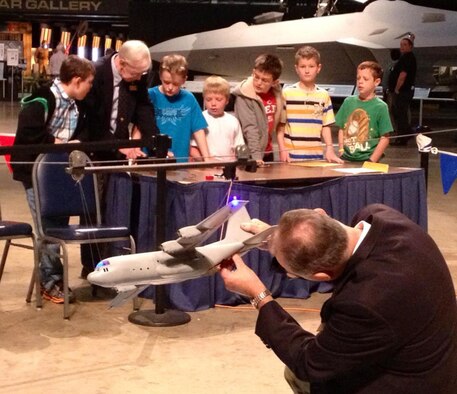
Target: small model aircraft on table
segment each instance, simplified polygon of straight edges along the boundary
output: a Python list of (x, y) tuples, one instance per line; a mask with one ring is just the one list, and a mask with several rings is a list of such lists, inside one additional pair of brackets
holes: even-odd
[[(253, 248), (265, 245), (275, 226), (269, 228), (253, 236), (240, 228), (241, 223), (248, 222), (250, 218), (245, 206), (249, 202), (235, 199), (196, 225), (184, 227), (179, 230), (177, 239), (161, 243), (161, 251), (118, 256), (105, 259), (98, 263), (94, 271), (88, 275), (89, 282), (98, 286), (115, 288), (119, 294), (110, 302), (110, 307), (118, 306), (138, 295), (150, 285), (170, 284), (214, 274), (217, 270), (218, 265), (236, 253), (242, 254)], [(202, 246), (198, 246), (206, 240), (228, 220), (225, 236), (222, 240)]]

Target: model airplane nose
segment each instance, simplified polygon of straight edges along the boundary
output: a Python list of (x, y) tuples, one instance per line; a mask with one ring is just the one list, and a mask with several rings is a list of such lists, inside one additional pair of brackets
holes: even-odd
[(94, 271), (90, 273), (89, 273), (87, 277), (87, 279), (90, 283), (94, 284), (98, 284), (97, 282), (98, 272)]

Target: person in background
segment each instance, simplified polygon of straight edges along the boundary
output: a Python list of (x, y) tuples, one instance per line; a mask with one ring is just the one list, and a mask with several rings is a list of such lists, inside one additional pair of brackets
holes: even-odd
[(111, 48), (106, 48), (104, 53), (105, 54), (103, 55), (108, 57), (115, 53), (115, 50), (114, 49), (110, 47)]
[[(300, 81), (283, 89), (283, 93), (287, 123), (279, 126), (277, 132), (277, 137), (281, 161), (288, 162), (295, 160), (317, 159), (321, 160), (325, 158), (328, 162), (343, 163), (341, 159), (335, 155), (330, 125), (334, 123), (334, 116), (332, 103), (328, 92), (316, 85), (316, 80), (322, 66), (319, 52), (311, 46), (304, 46), (298, 50), (295, 56), (295, 69)], [(324, 153), (322, 149), (322, 138), (325, 144)]]
[[(331, 296), (321, 307), (321, 330), (316, 334), (307, 331), (272, 298), (271, 294), (253, 271), (237, 256), (222, 265), (220, 273), (228, 289), (248, 297), (259, 311), (255, 331), (265, 345), (277, 355), (286, 366), (285, 376), (294, 393), (348, 393), (371, 394), (379, 393), (452, 394), (457, 392), (457, 311), (455, 291), (447, 264), (434, 241), (423, 229), (400, 212), (381, 204), (374, 204), (361, 209), (355, 214), (350, 227), (327, 216), (323, 210), (300, 209), (287, 212), (282, 216), (268, 247), (283, 268), (293, 276), (318, 281), (333, 281), (334, 289)], [(241, 227), (256, 234), (268, 225), (255, 219)]]
[(336, 124), (339, 128), (338, 140), (339, 142), (339, 152), (343, 160), (356, 161), (365, 161), (378, 162), (383, 156), (385, 151), (389, 144), (389, 135), (393, 130), (387, 106), (387, 104), (375, 95), (375, 89), (380, 84), (382, 76), (382, 69), (378, 63), (371, 61), (367, 61), (360, 63), (357, 69), (357, 83), (358, 95), (350, 96), (345, 99), (336, 116)]
[(275, 132), (280, 121), (285, 122), (285, 116), (283, 113), (283, 100), (279, 80), (283, 67), (282, 62), (276, 55), (262, 54), (255, 59), (252, 76), (243, 81), (234, 89), (233, 93), (236, 97), (235, 102), (235, 113), (240, 122), (245, 140), (253, 159), (256, 160), (258, 165), (262, 165), (267, 161), (274, 161), (274, 156), (272, 142), (272, 138), (273, 132)]
[[(414, 87), (417, 69), (416, 59), (413, 51), (415, 35), (410, 33), (400, 41), (400, 48), (401, 56), (393, 68), (391, 75), (392, 83), (389, 89), (392, 93), (392, 110), (395, 126), (396, 135), (400, 137), (411, 133), (410, 109), (414, 93)], [(396, 138), (393, 145), (406, 145), (409, 137)]]
[(387, 72), (385, 72), (382, 80), (383, 96), (383, 100), (387, 103), (392, 123), (395, 131), (396, 128), (393, 116), (393, 106), (392, 108), (393, 101), (394, 89), (396, 82), (396, 78), (392, 72), (401, 55), (399, 48), (395, 48), (390, 50), (391, 62), (387, 69)]
[[(229, 102), (230, 98), (230, 85), (225, 79), (219, 76), (210, 76), (205, 80), (203, 88), (203, 98), (205, 109), (203, 115), (208, 124), (206, 137), (210, 156), (218, 160), (229, 160), (235, 158), (235, 148), (240, 145), (244, 145), (244, 141), (241, 127), (237, 118), (229, 113), (225, 112), (225, 108)], [(196, 149), (195, 142), (191, 141), (191, 150)], [(199, 152), (196, 154), (190, 156), (200, 156)]]
[(182, 89), (183, 86), (187, 79), (188, 66), (185, 57), (177, 54), (164, 56), (161, 61), (159, 73), (161, 84), (149, 89), (149, 97), (156, 110), (156, 116), (158, 128), (162, 134), (166, 134), (172, 138), (172, 146), (169, 152), (169, 157), (175, 157), (178, 162), (184, 162), (189, 160), (190, 154), (190, 141), (192, 136), (195, 140), (202, 160), (208, 160), (210, 156), (205, 134), (205, 129), (207, 125), (205, 118), (203, 117), (201, 109), (192, 93)]
[(48, 47), (47, 42), (43, 40), (40, 47), (36, 48), (34, 55), (34, 59), (36, 64), (37, 64), (37, 71), (38, 77), (45, 78), (47, 78), (47, 70), (49, 59), (49, 51)]
[(65, 46), (60, 42), (59, 42), (51, 56), (49, 62), (51, 78), (53, 79), (59, 76), (60, 70), (60, 68), (63, 62), (68, 56), (65, 52)]
[[(60, 77), (55, 79), (50, 87), (43, 87), (22, 100), (22, 109), (19, 114), (17, 130), (14, 145), (43, 144), (59, 144), (78, 140), (81, 132), (84, 128), (85, 117), (81, 102), (90, 90), (94, 79), (95, 70), (93, 65), (90, 61), (71, 54), (64, 60), (60, 69)], [(64, 302), (63, 285), (63, 269), (61, 259), (55, 255), (59, 253), (59, 244), (45, 244), (40, 258), (40, 271), (41, 291), (44, 299), (60, 304)], [(35, 199), (32, 183), (32, 167), (37, 155), (26, 153), (12, 153), (11, 162), (13, 170), (13, 178), (23, 184), (35, 227), (37, 226)], [(84, 250), (87, 245), (81, 245), (81, 261), (84, 267), (91, 270), (96, 261), (90, 260), (91, 253)], [(68, 218), (51, 218), (47, 217), (43, 225), (51, 228), (55, 224), (60, 225), (62, 221), (68, 222)], [(70, 290), (70, 301), (75, 298)]]

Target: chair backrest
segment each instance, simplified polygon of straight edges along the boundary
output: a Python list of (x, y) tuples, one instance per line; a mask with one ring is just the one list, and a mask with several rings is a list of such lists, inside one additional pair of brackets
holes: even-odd
[(86, 174), (81, 181), (77, 182), (64, 170), (69, 166), (68, 162), (69, 154), (65, 152), (49, 153), (39, 155), (34, 164), (32, 178), (36, 202), (37, 218), (39, 220), (43, 217), (60, 217), (96, 215), (98, 224), (100, 221), (100, 212), (98, 196), (96, 176), (92, 174)]

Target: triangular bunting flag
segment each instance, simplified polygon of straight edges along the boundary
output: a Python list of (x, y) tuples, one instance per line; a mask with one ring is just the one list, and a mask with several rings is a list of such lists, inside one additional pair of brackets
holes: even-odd
[(444, 194), (448, 193), (453, 183), (457, 177), (457, 154), (450, 153), (448, 152), (444, 152), (440, 151), (440, 160), (441, 176)]

